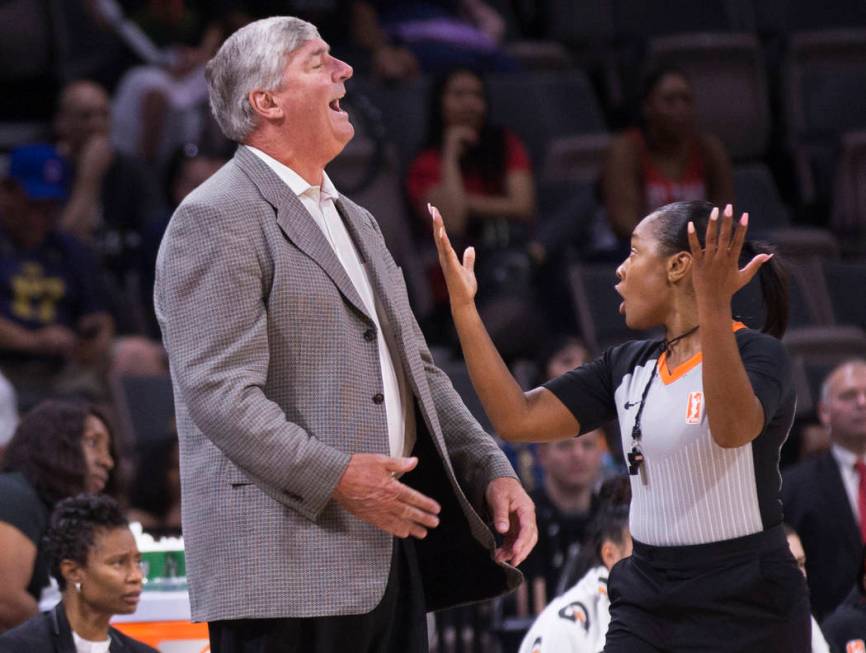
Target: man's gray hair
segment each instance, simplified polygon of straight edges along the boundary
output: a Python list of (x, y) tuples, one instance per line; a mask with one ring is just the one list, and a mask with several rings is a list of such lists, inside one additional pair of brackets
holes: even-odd
[(208, 85), (211, 110), (224, 135), (231, 140), (242, 143), (256, 127), (258, 121), (247, 96), (254, 90), (279, 90), (288, 54), (310, 40), (320, 38), (317, 28), (310, 23), (294, 17), (278, 16), (255, 21), (238, 30), (228, 37), (214, 57), (207, 64), (205, 74)]

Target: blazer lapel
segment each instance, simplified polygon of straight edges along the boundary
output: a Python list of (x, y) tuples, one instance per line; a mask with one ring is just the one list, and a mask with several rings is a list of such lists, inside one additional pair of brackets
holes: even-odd
[(263, 196), (277, 211), (277, 223), (288, 239), (322, 268), (349, 303), (370, 322), (373, 322), (363, 302), (345, 270), (322, 232), (301, 202), (279, 177), (260, 159), (245, 147), (240, 145), (235, 155), (235, 161), (259, 189)]
[(336, 206), (341, 217), (367, 268), (368, 274), (378, 297), (388, 313), (389, 320), (396, 330), (400, 327), (389, 290), (392, 284), (389, 271), (387, 270), (381, 257), (377, 255), (376, 247), (369, 232), (373, 227), (366, 225), (366, 218), (360, 215), (346, 202), (340, 197), (336, 202)]

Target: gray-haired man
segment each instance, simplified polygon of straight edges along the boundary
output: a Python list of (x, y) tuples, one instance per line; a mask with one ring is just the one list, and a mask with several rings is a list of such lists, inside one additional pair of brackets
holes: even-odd
[[(353, 136), (354, 130), (340, 103), (352, 68), (333, 57), (312, 24), (279, 16), (252, 23), (231, 36), (207, 67), (212, 109), (226, 136), (242, 144), (232, 161), (188, 197), (173, 216), (157, 262), (156, 306), (172, 368), (180, 439), (184, 529), (193, 619), (210, 621), (212, 651), (408, 652), (426, 650), (425, 611), (491, 596), (514, 587), (521, 579), (515, 568), (536, 541), (534, 509), (500, 450), (475, 422), (431, 357), (410, 308), (403, 279), (371, 214), (339, 194), (323, 170)], [(498, 548), (481, 515), (487, 513), (505, 540)]]

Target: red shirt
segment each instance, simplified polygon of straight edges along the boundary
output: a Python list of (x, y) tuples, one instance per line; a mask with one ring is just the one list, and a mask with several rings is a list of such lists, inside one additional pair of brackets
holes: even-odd
[[(495, 185), (485, 181), (478, 173), (461, 169), (465, 190), (470, 193), (492, 196), (504, 193), (505, 176), (512, 172), (530, 169), (530, 161), (524, 146), (514, 134), (505, 130), (505, 155), (506, 159), (505, 174), (501, 180)], [(421, 152), (411, 164), (407, 178), (407, 188), (408, 196), (415, 211), (422, 205), (429, 189), (438, 185), (441, 180), (441, 149), (429, 148)], [(427, 215), (425, 210), (422, 217), (427, 221)]]
[(645, 211), (652, 211), (671, 202), (693, 200), (703, 200), (707, 198), (705, 167), (698, 138), (694, 139), (689, 147), (688, 159), (682, 175), (678, 180), (667, 177), (652, 161), (644, 136), (638, 128), (628, 131), (628, 136), (640, 146), (641, 174), (644, 186)]

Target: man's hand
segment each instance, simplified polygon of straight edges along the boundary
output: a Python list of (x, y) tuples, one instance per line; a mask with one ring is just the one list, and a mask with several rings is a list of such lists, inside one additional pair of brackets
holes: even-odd
[(495, 550), (494, 555), (496, 562), (506, 562), (515, 567), (525, 560), (537, 542), (538, 536), (534, 504), (518, 480), (508, 477), (493, 479), (488, 485), (485, 494), (489, 509), (493, 519), (495, 530), (504, 537), (503, 545)]
[(109, 138), (107, 134), (98, 133), (91, 136), (82, 148), (77, 164), (77, 178), (91, 183), (100, 185), (114, 158), (114, 151)]
[(333, 497), (340, 505), (359, 518), (389, 533), (401, 538), (412, 536), (422, 540), (427, 534), (427, 529), (434, 528), (439, 524), (438, 514), (441, 509), (437, 502), (400, 482), (394, 476), (411, 470), (419, 463), (417, 458), (394, 458), (378, 454), (354, 454), (342, 477), (334, 490)]

